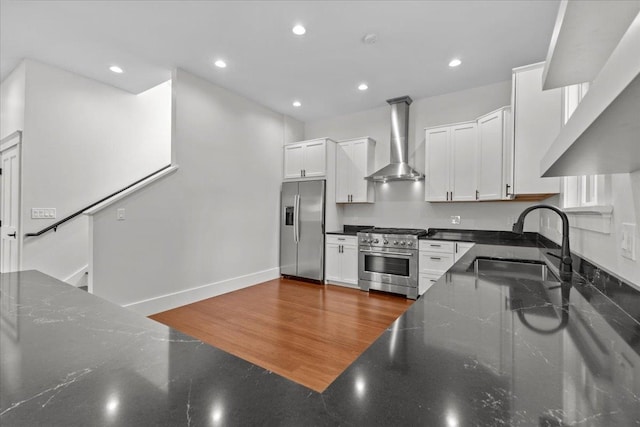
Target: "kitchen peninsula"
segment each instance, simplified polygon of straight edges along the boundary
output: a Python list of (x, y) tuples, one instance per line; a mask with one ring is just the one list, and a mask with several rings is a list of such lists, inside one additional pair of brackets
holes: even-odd
[(475, 259), (514, 259), (548, 263), (553, 273), (555, 259), (540, 241), (532, 241), (522, 246), (477, 243), (330, 386), (320, 394), (153, 321), (35, 271), (1, 275), (2, 330), (0, 422), (4, 425), (295, 425), (631, 425), (640, 421), (640, 323), (637, 315), (620, 307), (638, 307), (640, 292), (622, 283), (606, 282), (589, 268), (578, 268), (571, 284), (531, 278), (514, 269), (510, 275), (484, 275), (476, 271)]

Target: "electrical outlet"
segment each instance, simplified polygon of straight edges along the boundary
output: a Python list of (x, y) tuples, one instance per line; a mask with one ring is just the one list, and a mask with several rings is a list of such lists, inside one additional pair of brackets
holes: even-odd
[(124, 208), (121, 208), (117, 209), (117, 219), (118, 221), (122, 221), (126, 219), (125, 210)]
[(32, 208), (31, 211), (31, 218), (34, 219), (55, 219), (57, 216), (56, 212), (56, 208)]
[(461, 217), (459, 216), (452, 216), (450, 217), (451, 221), (451, 224), (460, 224), (461, 221)]
[(636, 247), (635, 235), (635, 231), (636, 225), (629, 223), (623, 223), (622, 226), (621, 251), (621, 255), (626, 258), (630, 259), (634, 261), (636, 260), (635, 245)]

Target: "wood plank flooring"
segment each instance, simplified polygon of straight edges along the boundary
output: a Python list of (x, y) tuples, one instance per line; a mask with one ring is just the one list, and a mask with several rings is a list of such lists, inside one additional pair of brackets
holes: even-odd
[(361, 354), (386, 328), (414, 302), (401, 296), (374, 292), (366, 293), (359, 290), (329, 285), (319, 285), (287, 279), (278, 279), (150, 316), (151, 318), (319, 392), (323, 390)]

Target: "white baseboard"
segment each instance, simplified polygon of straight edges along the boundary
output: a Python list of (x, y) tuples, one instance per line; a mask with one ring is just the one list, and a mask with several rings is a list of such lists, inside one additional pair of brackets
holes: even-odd
[(278, 278), (280, 274), (279, 268), (275, 268), (266, 270), (197, 287), (148, 299), (124, 305), (125, 307), (137, 312), (146, 316), (164, 311), (234, 291)]
[(63, 281), (73, 286), (78, 286), (78, 284), (82, 278), (88, 271), (88, 265), (85, 265), (69, 276), (67, 278), (63, 279)]

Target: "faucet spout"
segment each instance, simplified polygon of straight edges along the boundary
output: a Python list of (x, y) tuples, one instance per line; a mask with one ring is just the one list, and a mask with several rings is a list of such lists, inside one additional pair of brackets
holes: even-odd
[(571, 280), (572, 274), (572, 261), (569, 243), (569, 223), (567, 215), (558, 208), (554, 206), (541, 204), (532, 206), (524, 210), (520, 215), (517, 221), (513, 225), (512, 231), (522, 235), (524, 226), (524, 220), (528, 213), (537, 209), (549, 209), (557, 213), (560, 217), (562, 221), (562, 239), (559, 270), (561, 280), (566, 281)]

